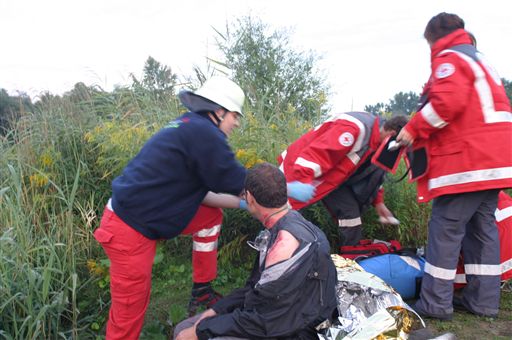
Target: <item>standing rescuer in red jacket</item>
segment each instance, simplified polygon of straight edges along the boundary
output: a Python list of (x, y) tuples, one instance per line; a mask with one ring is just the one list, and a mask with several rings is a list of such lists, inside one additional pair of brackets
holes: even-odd
[[(512, 116), (509, 102), (499, 76), (476, 49), (469, 34), (464, 29), (464, 21), (455, 14), (441, 13), (432, 18), (427, 24), (424, 35), (431, 48), (431, 65), (432, 73), (424, 92), (426, 102), (399, 134), (396, 140), (403, 144), (413, 145), (413, 149), (426, 148), (427, 164), (425, 172), (417, 178), (417, 192), (420, 203), (433, 199), (432, 212), (429, 224), (425, 271), (420, 296), (414, 308), (423, 316), (441, 319), (452, 319), (454, 305), (481, 316), (496, 317), (498, 313), (500, 292), (500, 260), (499, 239), (494, 217), (499, 189), (512, 187)], [(456, 274), (457, 260), (462, 245), (467, 284), (460, 299), (453, 300), (453, 282)]]

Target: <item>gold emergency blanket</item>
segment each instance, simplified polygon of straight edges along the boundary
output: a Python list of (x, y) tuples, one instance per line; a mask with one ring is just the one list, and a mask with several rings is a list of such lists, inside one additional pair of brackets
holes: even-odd
[(411, 331), (425, 327), (423, 320), (405, 303), (397, 292), (378, 277), (367, 272), (354, 261), (337, 255), (331, 255), (337, 270), (338, 282), (336, 288), (337, 294), (339, 318), (333, 325), (319, 335), (319, 339), (330, 340), (406, 339)]

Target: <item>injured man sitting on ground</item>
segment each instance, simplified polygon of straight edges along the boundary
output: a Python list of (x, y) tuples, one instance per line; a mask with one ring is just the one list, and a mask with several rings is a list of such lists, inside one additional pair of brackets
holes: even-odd
[(301, 214), (288, 208), (286, 181), (282, 172), (276, 167), (268, 163), (262, 163), (249, 170), (246, 178), (245, 189), (248, 211), (255, 218), (262, 222), (264, 228), (251, 246), (259, 252), (252, 272), (245, 286), (224, 297), (211, 308), (200, 314), (185, 320), (176, 326), (174, 337), (178, 340), (193, 339), (243, 339), (266, 338), (295, 339), (318, 339), (317, 333), (319, 326), (328, 324), (336, 308), (336, 270), (330, 256), (330, 247), (325, 235), (319, 228), (303, 218)]

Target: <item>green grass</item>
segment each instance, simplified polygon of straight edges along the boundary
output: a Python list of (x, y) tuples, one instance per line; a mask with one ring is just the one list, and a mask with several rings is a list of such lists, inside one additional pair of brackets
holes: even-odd
[(439, 335), (450, 332), (456, 335), (458, 339), (466, 339), (483, 340), (488, 339), (501, 340), (510, 339), (512, 336), (512, 282), (509, 281), (501, 292), (500, 308), (498, 318), (494, 319), (476, 316), (472, 314), (464, 312), (455, 311), (453, 320), (449, 321), (439, 321), (428, 319), (426, 321), (428, 327), (435, 335)]
[[(158, 336), (171, 336), (175, 325), (187, 317), (187, 308), (191, 292), (192, 278), (191, 261), (189, 256), (181, 256), (170, 256), (153, 267), (153, 277), (151, 297), (151, 301), (146, 316), (146, 321), (141, 335), (141, 339), (158, 339)], [(220, 264), (218, 270), (218, 276), (214, 283), (214, 289), (225, 296), (234, 289), (243, 286), (249, 274), (253, 259), (249, 258), (245, 263), (236, 266), (224, 264)]]

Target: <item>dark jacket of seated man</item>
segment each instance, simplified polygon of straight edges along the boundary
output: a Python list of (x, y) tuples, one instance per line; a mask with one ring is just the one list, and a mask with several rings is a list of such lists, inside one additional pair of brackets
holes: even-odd
[[(236, 290), (216, 303), (213, 308), (217, 315), (204, 319), (197, 325), (196, 332), (199, 339), (209, 339), (222, 336), (230, 336), (242, 338), (317, 339), (315, 327), (327, 319), (330, 320), (336, 307), (335, 287), (336, 283), (336, 271), (330, 256), (330, 246), (324, 233), (316, 226), (302, 217), (297, 211), (289, 210), (270, 228), (262, 231), (255, 245), (259, 250), (259, 256), (256, 260), (252, 273), (244, 287)], [(286, 255), (291, 247), (293, 251)]]

